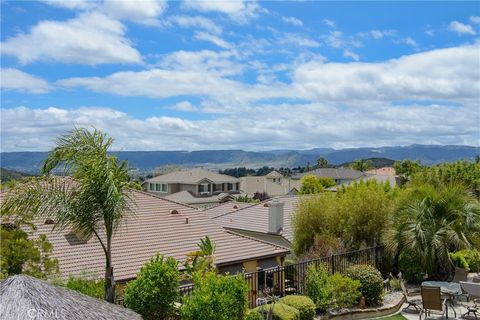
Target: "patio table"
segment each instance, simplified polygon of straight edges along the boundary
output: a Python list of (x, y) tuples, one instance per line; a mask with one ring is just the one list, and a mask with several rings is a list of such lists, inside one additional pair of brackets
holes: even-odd
[[(425, 281), (423, 282), (422, 282), (421, 286), (434, 287), (439, 287), (441, 291), (442, 294), (448, 295), (448, 298), (446, 299), (454, 313), (454, 317), (456, 318), (456, 312), (454, 308), (453, 301), (454, 303), (454, 297), (457, 295), (461, 295), (462, 293), (462, 289), (460, 283), (441, 281)], [(447, 303), (446, 306), (446, 315), (448, 319), (448, 311), (449, 309)]]

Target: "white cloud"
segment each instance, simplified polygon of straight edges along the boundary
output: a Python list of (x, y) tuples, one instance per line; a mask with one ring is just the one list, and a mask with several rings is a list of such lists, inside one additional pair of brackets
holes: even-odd
[(401, 41), (406, 44), (410, 46), (418, 46), (418, 44), (415, 40), (410, 37), (408, 37), (401, 40)]
[(97, 1), (85, 0), (47, 0), (43, 2), (53, 6), (60, 7), (73, 10), (80, 9), (89, 9), (97, 6), (98, 2)]
[(103, 6), (98, 9), (113, 18), (123, 20), (130, 20), (138, 23), (150, 25), (155, 25), (159, 24), (157, 17), (163, 14), (167, 7), (167, 1), (163, 0), (110, 0), (104, 2)]
[(398, 32), (395, 30), (388, 29), (390, 30), (372, 30), (369, 32), (371, 36), (375, 39), (381, 39), (388, 36), (393, 36)]
[(105, 63), (140, 63), (142, 59), (139, 52), (133, 47), (128, 39), (124, 37), (125, 33), (125, 26), (121, 23), (100, 13), (95, 12), (82, 14), (76, 18), (65, 21), (41, 21), (27, 33), (20, 33), (13, 37), (8, 39), (1, 43), (1, 54), (13, 55), (23, 64), (39, 61), (94, 65)]
[(175, 24), (181, 27), (193, 27), (206, 30), (213, 34), (218, 35), (222, 33), (222, 28), (217, 24), (211, 20), (200, 16), (190, 16), (179, 15), (175, 16), (170, 16), (167, 21), (171, 23)]
[(359, 47), (363, 44), (360, 41), (356, 40), (352, 37), (345, 37), (343, 33), (340, 31), (334, 30), (336, 31), (331, 31), (326, 35), (322, 36), (322, 37), (327, 45), (334, 48), (338, 49), (340, 48), (355, 47)]
[(160, 24), (157, 17), (163, 14), (167, 8), (167, 0), (106, 0), (102, 1), (94, 0), (47, 0), (46, 3), (55, 6), (73, 10), (88, 11), (98, 11), (115, 19), (124, 20), (129, 20), (137, 23), (149, 25), (158, 25)]
[(210, 42), (222, 48), (227, 49), (231, 48), (232, 46), (231, 44), (219, 37), (210, 33), (201, 31), (196, 31), (194, 37), (195, 39)]
[(303, 22), (299, 19), (292, 16), (282, 16), (282, 21), (286, 23), (290, 24), (294, 26), (303, 26)]
[(425, 31), (425, 35), (426, 34), (431, 37), (433, 37), (435, 33), (434, 30), (430, 29), (428, 29)]
[(473, 24), (480, 24), (480, 16), (470, 16), (469, 21)]
[(352, 147), (376, 145), (393, 145), (417, 143), (446, 144), (463, 144), (478, 145), (478, 112), (472, 117), (472, 108), (444, 106), (432, 104), (427, 106), (413, 105), (392, 106), (388, 104), (378, 104), (349, 107), (340, 107), (322, 103), (299, 105), (264, 105), (241, 111), (243, 116), (230, 115), (204, 120), (187, 120), (177, 117), (153, 116), (143, 120), (112, 109), (95, 107), (74, 109), (53, 108), (37, 109), (22, 107), (11, 109), (1, 109), (1, 119), (2, 151), (39, 150), (48, 150), (53, 147), (56, 136), (70, 131), (74, 125), (78, 127), (95, 127), (106, 132), (115, 139), (114, 148), (118, 150), (184, 150), (215, 149), (261, 149), (292, 148), (296, 149), (322, 146), (331, 147)]
[(46, 93), (50, 91), (51, 87), (48, 82), (41, 78), (24, 72), (17, 69), (9, 68), (2, 68), (1, 71), (1, 90), (9, 90), (21, 92), (40, 94), (41, 93)]
[(173, 52), (162, 59), (159, 64), (164, 69), (190, 72), (194, 72), (215, 74), (221, 76), (229, 76), (238, 75), (243, 72), (244, 68), (241, 64), (233, 60), (235, 54), (230, 51), (222, 51), (220, 52), (208, 50), (196, 51), (180, 51)]
[[(216, 55), (208, 51), (201, 54), (182, 53), (174, 58), (164, 60), (163, 69), (154, 69), (137, 72), (117, 72), (105, 77), (80, 77), (61, 80), (57, 84), (70, 88), (81, 87), (97, 92), (109, 93), (124, 96), (145, 96), (153, 98), (160, 98), (187, 95), (200, 95), (220, 104), (225, 109), (231, 109), (253, 101), (272, 98), (292, 98), (309, 100), (313, 102), (338, 101), (355, 103), (359, 101), (389, 101), (411, 99), (442, 100), (461, 102), (465, 100), (479, 99), (480, 85), (480, 62), (478, 58), (479, 45), (470, 45), (422, 52), (383, 62), (371, 63), (328, 63), (318, 58), (297, 61), (293, 66), (291, 83), (250, 84), (227, 78), (223, 72), (228, 64), (225, 60), (221, 66), (215, 64)], [(188, 59), (205, 64), (203, 68), (189, 69)], [(212, 90), (212, 88), (221, 88), (221, 90)]]
[(343, 55), (344, 57), (348, 57), (351, 58), (356, 61), (359, 61), (360, 58), (359, 55), (347, 49), (348, 50), (344, 50)]
[(208, 1), (184, 0), (184, 7), (195, 10), (203, 12), (217, 12), (228, 15), (231, 19), (237, 22), (241, 23), (245, 23), (253, 18), (257, 17), (259, 12), (261, 8), (255, 1), (239, 0), (230, 0)]
[(180, 111), (193, 112), (198, 111), (198, 108), (188, 101), (183, 101), (181, 102), (180, 102), (171, 107), (171, 109)]
[(459, 101), (479, 99), (480, 85), (480, 62), (478, 58), (479, 46), (462, 46), (428, 51), (410, 55), (380, 63), (325, 63), (321, 61), (311, 61), (298, 66), (294, 71), (293, 86), (298, 96), (315, 101), (348, 101), (352, 102), (356, 100), (373, 101), (390, 101), (410, 99), (442, 100)]
[(455, 32), (460, 35), (468, 34), (469, 35), (474, 35), (477, 33), (473, 30), (472, 26), (456, 21), (452, 21), (449, 25), (448, 30)]
[(336, 27), (336, 22), (332, 20), (328, 19), (323, 19), (322, 22), (329, 27), (334, 28)]
[(295, 34), (285, 33), (287, 34), (282, 34), (279, 40), (279, 43), (284, 44), (292, 44), (299, 47), (319, 47), (320, 43), (316, 41), (301, 35)]

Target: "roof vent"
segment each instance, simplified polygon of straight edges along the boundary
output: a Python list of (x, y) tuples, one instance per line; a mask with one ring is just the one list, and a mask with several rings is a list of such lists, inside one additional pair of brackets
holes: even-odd
[(48, 219), (45, 220), (44, 224), (47, 225), (53, 225), (54, 223), (54, 221), (53, 220), (48, 218)]
[(263, 206), (264, 207), (268, 207), (269, 206), (268, 203), (264, 203)]
[(188, 224), (189, 222), (189, 218), (185, 218), (185, 224)]
[(170, 211), (170, 214), (174, 215), (175, 214), (179, 214), (179, 212), (175, 209), (174, 209)]
[(233, 209), (238, 209), (238, 207), (239, 206), (235, 205), (234, 204)]

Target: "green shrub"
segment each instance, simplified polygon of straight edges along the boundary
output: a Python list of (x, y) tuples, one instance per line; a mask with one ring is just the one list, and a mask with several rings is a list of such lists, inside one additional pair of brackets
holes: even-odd
[(366, 304), (369, 305), (375, 304), (380, 302), (382, 298), (383, 294), (383, 280), (380, 272), (375, 268), (369, 265), (356, 265), (348, 268), (345, 273), (348, 277), (355, 280), (359, 280), (361, 285), (360, 290), (365, 299)]
[(360, 289), (361, 285), (360, 281), (349, 278), (338, 273), (336, 273), (329, 277), (327, 284), (328, 290), (332, 292), (332, 296), (333, 300), (331, 303), (332, 308), (338, 308), (349, 307), (355, 304), (361, 296)]
[(221, 276), (212, 271), (203, 274), (197, 273), (194, 278), (195, 289), (191, 296), (185, 297), (181, 311), (183, 320), (209, 320), (211, 319), (224, 320), (244, 319), (246, 311), (248, 286), (241, 273), (234, 277), (230, 276)]
[(360, 288), (360, 281), (354, 280), (337, 273), (333, 275), (330, 275), (326, 266), (322, 264), (317, 269), (315, 266), (311, 266), (308, 271), (307, 282), (307, 294), (314, 302), (317, 308), (324, 311), (331, 309), (342, 307), (350, 307), (361, 297)]
[[(465, 249), (465, 250), (458, 251), (454, 253), (453, 254), (453, 255), (458, 256), (462, 256), (465, 260), (465, 261), (468, 265), (468, 269), (472, 272), (480, 272), (480, 253), (479, 251), (475, 249), (469, 250)], [(455, 264), (455, 263), (452, 258), (452, 254), (450, 254), (453, 263)]]
[(469, 265), (466, 260), (465, 255), (465, 254), (460, 251), (453, 253), (449, 253), (450, 258), (452, 262), (455, 267), (461, 268), (469, 270)]
[(327, 310), (332, 300), (331, 292), (327, 289), (327, 283), (329, 275), (329, 272), (325, 264), (321, 264), (318, 268), (313, 265), (309, 266), (307, 275), (306, 288), (307, 295), (313, 300), (317, 308), (323, 310)]
[(404, 250), (399, 256), (399, 269), (402, 273), (402, 277), (406, 280), (411, 283), (419, 283), (423, 281), (425, 273), (426, 273), (421, 263), (420, 262), (421, 260), (415, 257), (415, 255), (409, 252)]
[(104, 281), (92, 278), (88, 278), (89, 277), (85, 276), (80, 277), (70, 277), (63, 285), (68, 288), (89, 296), (100, 299), (104, 299)]
[[(273, 319), (271, 320), (299, 320), (300, 318), (300, 311), (295, 308), (282, 303), (276, 303), (274, 304), (273, 305)], [(262, 310), (266, 312), (270, 311), (272, 307), (272, 305), (264, 305), (266, 306), (261, 306), (254, 309), (258, 312), (262, 312)]]
[(125, 306), (141, 314), (146, 319), (163, 319), (169, 317), (173, 311), (174, 303), (179, 297), (179, 292), (178, 287), (180, 276), (178, 269), (178, 263), (174, 258), (170, 257), (166, 259), (162, 256), (158, 254), (142, 267), (137, 275), (137, 279), (128, 283), (125, 289), (124, 296), (124, 302)]
[(244, 319), (245, 320), (264, 320), (263, 316), (257, 311), (255, 310), (249, 310), (246, 315)]
[(280, 302), (289, 306), (296, 308), (300, 313), (300, 320), (312, 320), (315, 315), (315, 303), (309, 297), (298, 295), (291, 295), (280, 298)]

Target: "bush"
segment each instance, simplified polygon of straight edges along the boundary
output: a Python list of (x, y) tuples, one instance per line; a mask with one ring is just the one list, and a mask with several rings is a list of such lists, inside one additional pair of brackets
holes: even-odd
[(264, 320), (263, 316), (257, 311), (255, 310), (249, 310), (246, 315), (244, 319), (245, 320)]
[(315, 305), (313, 301), (309, 297), (298, 295), (291, 295), (280, 298), (280, 302), (287, 305), (295, 308), (299, 310), (300, 316), (300, 320), (312, 320), (315, 315)]
[(399, 255), (399, 269), (402, 273), (404, 279), (411, 283), (419, 283), (423, 281), (425, 273), (426, 273), (421, 263), (420, 264), (421, 259), (416, 258), (415, 255), (405, 250)]
[[(466, 261), (464, 262), (468, 265), (468, 269), (472, 272), (480, 272), (480, 253), (477, 249), (474, 249), (470, 250), (464, 250), (458, 251), (452, 254), (451, 252), (450, 257), (455, 266), (462, 267), (463, 261), (464, 259)], [(459, 266), (455, 262), (454, 259), (458, 259), (462, 260), (462, 262), (459, 262)]]
[(204, 274), (195, 274), (194, 279), (195, 289), (191, 296), (185, 297), (181, 311), (183, 320), (209, 320), (211, 319), (224, 320), (244, 319), (246, 311), (248, 286), (241, 273), (234, 277), (230, 276), (218, 276), (215, 272), (211, 271)]
[[(300, 311), (295, 308), (282, 303), (276, 303), (274, 304), (273, 305), (273, 319), (271, 320), (299, 320), (300, 318)], [(254, 309), (258, 312), (262, 312), (263, 309), (266, 312), (270, 311), (272, 307), (272, 305), (264, 305), (266, 306), (261, 306)]]
[(356, 265), (348, 268), (345, 273), (349, 278), (360, 281), (360, 290), (365, 299), (366, 304), (369, 305), (375, 304), (380, 302), (382, 298), (383, 292), (383, 280), (380, 272), (375, 268), (369, 265)]
[(311, 266), (308, 271), (307, 282), (307, 294), (314, 302), (317, 308), (324, 311), (341, 307), (350, 307), (361, 297), (360, 288), (360, 281), (351, 279), (340, 274), (329, 275), (327, 267), (325, 265), (321, 265), (317, 268)]
[(178, 288), (180, 276), (178, 269), (178, 263), (174, 258), (170, 257), (166, 259), (158, 253), (150, 262), (143, 266), (137, 276), (137, 279), (128, 283), (125, 289), (124, 298), (124, 302), (125, 306), (141, 314), (146, 319), (162, 319), (167, 318), (173, 313), (174, 303), (179, 297), (179, 292)]
[(360, 281), (349, 278), (342, 275), (338, 273), (336, 273), (329, 277), (327, 284), (328, 288), (332, 293), (333, 300), (331, 304), (333, 308), (338, 308), (349, 307), (355, 304), (361, 296), (360, 289), (361, 285)]
[(80, 277), (69, 277), (67, 281), (63, 285), (68, 288), (89, 296), (100, 299), (104, 299), (104, 291), (105, 293), (104, 284), (104, 280), (93, 279), (86, 276)]
[(453, 253), (449, 253), (450, 258), (452, 262), (455, 267), (462, 268), (468, 270), (469, 270), (469, 265), (466, 260), (465, 257), (465, 255), (460, 251)]

